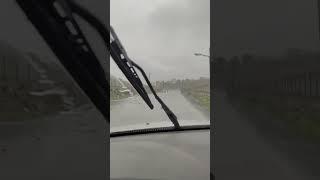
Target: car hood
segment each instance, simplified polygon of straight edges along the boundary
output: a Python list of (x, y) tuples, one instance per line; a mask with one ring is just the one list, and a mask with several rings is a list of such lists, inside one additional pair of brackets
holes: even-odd
[[(136, 130), (154, 128), (173, 127), (173, 126), (172, 122), (168, 120), (168, 121), (150, 122), (149, 124), (148, 122), (144, 123), (134, 124), (130, 125), (118, 126), (114, 127), (110, 127), (110, 133), (117, 132), (127, 131), (132, 130)], [(206, 125), (210, 125), (210, 121), (206, 120), (179, 120), (180, 127), (181, 126), (191, 126)]]

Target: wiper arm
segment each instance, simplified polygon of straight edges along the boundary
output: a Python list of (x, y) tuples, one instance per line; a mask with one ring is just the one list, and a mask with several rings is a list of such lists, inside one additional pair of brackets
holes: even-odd
[[(82, 18), (95, 28), (100, 35), (103, 39), (107, 47), (107, 50), (109, 50), (110, 54), (120, 69), (124, 74), (131, 84), (143, 99), (150, 108), (153, 109), (153, 106), (148, 96), (138, 75), (132, 65), (128, 57), (126, 52), (117, 36), (112, 27), (110, 27), (110, 30), (98, 19), (85, 9), (78, 4), (71, 0), (67, 0), (71, 10)], [(109, 38), (111, 33), (111, 44)]]
[(146, 74), (142, 68), (138, 65), (135, 62), (131, 61), (134, 67), (138, 68), (142, 74), (146, 81), (150, 89), (157, 100), (161, 105), (163, 109), (176, 128), (180, 128), (180, 126), (178, 122), (177, 117), (175, 115), (162, 100), (157, 94), (154, 89), (149, 80)]
[[(102, 114), (108, 122), (110, 118), (108, 107), (109, 107), (109, 83), (107, 82), (106, 75), (100, 63), (81, 30), (79, 26), (73, 17), (72, 12), (67, 1), (61, 0), (16, 0), (17, 3), (37, 30), (65, 68), (88, 97)], [(65, 16), (59, 12), (54, 3), (59, 3)]]
[[(133, 67), (135, 67), (141, 72), (149, 87), (156, 99), (161, 105), (163, 109), (171, 121), (177, 129), (181, 127), (180, 126), (175, 115), (162, 100), (157, 94), (154, 89), (143, 69), (137, 64), (128, 57), (127, 53), (121, 43), (118, 37), (114, 31), (112, 27), (111, 27), (110, 31), (112, 36), (111, 49), (111, 54), (114, 59), (118, 65), (121, 70), (123, 68), (121, 62), (125, 62), (123, 65), (131, 70), (134, 75), (139, 81), (139, 87), (145, 91), (142, 93), (139, 93), (142, 97), (147, 103), (150, 107), (149, 102), (152, 105), (150, 101), (147, 93), (146, 93), (140, 80)], [(122, 72), (126, 73), (128, 72), (124, 71)], [(112, 52), (115, 51), (117, 52)], [(148, 101), (145, 100), (147, 99)]]
[[(153, 106), (148, 96), (138, 75), (133, 67), (136, 67), (142, 74), (154, 96), (161, 105), (163, 109), (176, 128), (181, 128), (175, 115), (162, 100), (157, 94), (154, 89), (143, 69), (137, 64), (129, 58), (126, 51), (117, 35), (111, 25), (109, 31), (102, 23), (83, 8), (77, 4), (70, 0), (69, 3), (73, 11), (83, 18), (87, 20), (89, 24), (96, 28), (99, 33), (103, 37), (112, 57), (116, 63), (139, 94), (144, 100), (151, 109), (153, 109)], [(111, 41), (110, 45), (106, 38), (109, 34), (110, 31), (111, 37)]]
[(133, 67), (133, 63), (128, 56), (118, 37), (117, 36), (112, 27), (110, 27), (111, 38), (110, 49), (110, 53), (112, 57), (118, 66), (139, 94), (150, 108), (153, 109), (153, 106), (143, 85), (138, 75)]

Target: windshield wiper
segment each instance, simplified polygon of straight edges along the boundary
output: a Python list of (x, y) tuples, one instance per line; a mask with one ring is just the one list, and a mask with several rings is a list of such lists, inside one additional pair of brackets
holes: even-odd
[(149, 80), (146, 74), (142, 68), (138, 65), (132, 61), (131, 61), (134, 67), (138, 68), (142, 74), (146, 81), (150, 89), (159, 103), (160, 103), (162, 107), (165, 112), (176, 128), (180, 128), (180, 126), (177, 120), (177, 117), (175, 115), (162, 100), (157, 94), (154, 89)]
[[(70, 5), (72, 10), (94, 27), (95, 27), (102, 37), (103, 37), (111, 56), (120, 69), (124, 74), (131, 84), (136, 90), (150, 108), (153, 109), (153, 106), (147, 94), (139, 77), (134, 68), (135, 67), (141, 72), (145, 79), (150, 89), (159, 103), (160, 103), (165, 112), (166, 113), (176, 129), (181, 128), (175, 115), (161, 99), (154, 90), (152, 86), (143, 69), (133, 61), (129, 58), (126, 51), (114, 30), (110, 25), (110, 29), (106, 28), (101, 22), (85, 9), (80, 6), (73, 1), (69, 0)], [(110, 42), (104, 37), (111, 35)]]
[[(114, 31), (112, 27), (110, 27), (112, 38), (111, 47), (110, 52), (113, 58), (116, 62), (120, 69), (126, 69), (123, 67), (127, 67), (128, 71), (123, 71), (124, 74), (129, 74), (133, 73), (133, 77), (139, 80), (138, 82), (140, 82), (138, 87), (141, 87), (144, 91), (144, 92), (140, 94), (141, 96), (150, 107), (153, 108), (153, 106), (150, 101), (148, 95), (145, 91), (141, 82), (138, 75), (135, 71), (134, 68), (135, 67), (141, 72), (151, 91), (155, 97), (156, 99), (161, 105), (163, 109), (173, 124), (174, 124), (175, 128), (180, 128), (180, 126), (175, 115), (162, 100), (157, 94), (155, 91), (146, 74), (142, 68), (132, 60), (129, 58), (127, 54), (118, 37)], [(127, 76), (127, 77), (129, 81), (132, 76)]]
[[(107, 121), (110, 121), (109, 106), (109, 84), (106, 78), (106, 75), (100, 63), (76, 21), (74, 19), (71, 10), (66, 1), (62, 0), (16, 0), (17, 3), (37, 30), (65, 68), (70, 74), (79, 86), (102, 114)], [(57, 3), (59, 3), (61, 12), (57, 7)]]
[[(17, 2), (40, 33), (68, 71), (104, 116), (109, 120), (109, 112), (107, 108), (109, 101), (109, 85), (102, 67), (83, 34), (79, 26), (73, 17), (73, 13), (77, 14), (95, 28), (104, 41), (113, 59), (129, 81), (150, 108), (153, 109), (153, 106), (145, 89), (139, 77), (134, 68), (135, 66), (142, 73), (148, 85), (155, 97), (161, 105), (176, 129), (181, 128), (175, 115), (166, 105), (156, 93), (142, 68), (130, 59), (117, 36), (112, 27), (109, 30), (102, 22), (80, 5), (71, 0), (17, 0)], [(63, 10), (64, 18), (57, 8), (56, 4), (57, 2)], [(72, 25), (72, 30), (69, 29)], [(109, 38), (111, 34), (111, 40)]]
[(120, 69), (124, 74), (129, 81), (139, 94), (150, 108), (153, 109), (153, 105), (150, 100), (146, 91), (140, 79), (133, 66), (133, 63), (129, 58), (117, 35), (113, 29), (114, 28), (110, 27), (110, 31), (111, 39), (110, 47), (109, 49), (111, 56)]

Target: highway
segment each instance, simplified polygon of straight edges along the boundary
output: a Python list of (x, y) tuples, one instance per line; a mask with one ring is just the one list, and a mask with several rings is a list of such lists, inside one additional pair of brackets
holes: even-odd
[[(154, 106), (153, 110), (150, 109), (142, 99), (141, 97), (137, 96), (132, 97), (125, 99), (111, 102), (111, 109), (110, 113), (111, 119), (111, 127), (115, 127), (123, 125), (129, 125), (149, 123), (163, 121), (169, 121), (167, 116), (162, 109), (160, 105), (152, 95), (149, 96)], [(178, 119), (185, 120), (205, 120), (209, 121), (209, 114), (202, 111), (196, 106), (190, 102), (177, 90), (173, 90), (166, 93), (160, 93), (158, 94), (171, 110), (174, 112)]]

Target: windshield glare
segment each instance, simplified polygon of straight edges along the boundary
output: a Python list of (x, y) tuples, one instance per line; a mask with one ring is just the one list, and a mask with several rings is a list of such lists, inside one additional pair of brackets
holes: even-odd
[[(182, 126), (184, 121), (197, 121), (200, 123), (207, 122), (209, 125), (210, 107), (209, 42), (210, 35), (209, 28), (209, 0), (204, 3), (198, 3), (194, 1), (185, 1), (161, 2), (151, 3), (147, 0), (139, 0), (138, 3), (132, 3), (128, 0), (124, 0), (120, 1), (112, 0), (110, 5), (111, 13), (111, 18), (110, 22), (127, 52), (129, 57), (143, 68), (155, 90), (159, 96), (163, 101), (177, 117)], [(111, 122), (110, 127), (115, 129), (123, 127), (134, 128), (148, 128), (152, 123), (163, 124), (163, 126), (171, 125), (169, 119), (158, 102), (154, 97), (144, 80), (142, 75), (138, 73), (154, 106), (152, 111), (134, 89), (111, 58), (110, 65), (111, 74), (110, 79), (110, 98)]]

